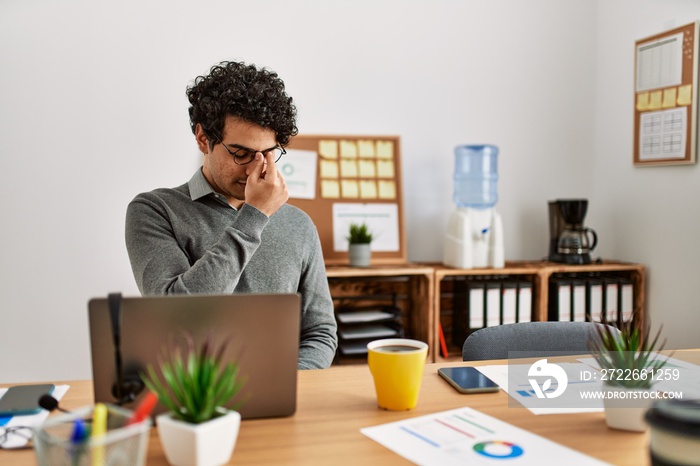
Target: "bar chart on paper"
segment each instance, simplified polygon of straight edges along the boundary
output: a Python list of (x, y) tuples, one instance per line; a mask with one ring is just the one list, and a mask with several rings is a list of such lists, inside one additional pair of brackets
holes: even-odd
[(570, 466), (604, 464), (592, 458), (470, 408), (460, 408), (392, 423), (361, 429), (362, 433), (409, 460), (422, 465), (492, 465), (502, 460), (510, 465), (548, 464), (551, 458), (557, 458), (558, 462)]

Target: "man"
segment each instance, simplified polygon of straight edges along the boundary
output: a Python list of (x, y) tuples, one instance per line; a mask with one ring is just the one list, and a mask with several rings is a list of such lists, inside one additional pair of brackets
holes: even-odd
[[(284, 180), (274, 165), (285, 152), (284, 147), (297, 132), (295, 107), (291, 98), (286, 94), (283, 81), (274, 72), (237, 62), (223, 62), (212, 67), (208, 75), (198, 77), (187, 91), (191, 127), (199, 149), (203, 154), (203, 165), (187, 183), (175, 188), (165, 188), (138, 195), (128, 206), (126, 220), (126, 244), (134, 276), (142, 294), (301, 293), (302, 309), (299, 360), (299, 369), (325, 368), (331, 364), (337, 345), (336, 326), (320, 243), (314, 224), (304, 212), (287, 204), (288, 192)], [(275, 343), (270, 341), (270, 350), (274, 351)]]

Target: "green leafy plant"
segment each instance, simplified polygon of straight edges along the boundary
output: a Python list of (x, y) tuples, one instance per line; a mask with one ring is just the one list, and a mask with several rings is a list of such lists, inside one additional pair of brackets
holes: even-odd
[(365, 224), (359, 224), (351, 223), (349, 229), (349, 234), (347, 238), (350, 244), (368, 244), (372, 242), (374, 236), (369, 230), (368, 226)]
[[(175, 344), (174, 339), (169, 346), (164, 346), (159, 361), (160, 374), (152, 365), (148, 365), (146, 373), (142, 377), (147, 387), (158, 396), (159, 400), (177, 419), (194, 424), (202, 423), (217, 417), (226, 412), (221, 409), (229, 404), (240, 390), (245, 382), (239, 375), (239, 366), (232, 362), (223, 363), (223, 355), (228, 342), (224, 342), (217, 349), (208, 336), (198, 348), (192, 336), (187, 334), (185, 338), (186, 344), (184, 348)], [(236, 409), (237, 405), (230, 408)]]
[(612, 325), (602, 318), (601, 325), (595, 325), (596, 331), (588, 342), (594, 357), (605, 374), (606, 383), (627, 388), (650, 388), (653, 382), (655, 373), (665, 365), (667, 361), (666, 357), (660, 358), (657, 353), (663, 350), (666, 340), (659, 344), (661, 327), (652, 338), (649, 323), (643, 329), (628, 321), (620, 326)]

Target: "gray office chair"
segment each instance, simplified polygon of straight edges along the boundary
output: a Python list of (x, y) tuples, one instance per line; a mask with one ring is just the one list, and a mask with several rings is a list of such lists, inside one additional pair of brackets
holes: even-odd
[[(595, 325), (603, 325), (590, 322), (557, 322), (530, 322), (507, 324), (479, 329), (467, 337), (464, 343), (462, 351), (463, 361), (469, 361), (499, 359), (508, 359), (508, 351), (519, 351), (518, 358), (547, 356), (547, 353), (568, 352), (580, 354), (591, 353), (588, 344), (590, 335), (595, 335)], [(613, 328), (614, 333), (619, 335), (619, 330)]]

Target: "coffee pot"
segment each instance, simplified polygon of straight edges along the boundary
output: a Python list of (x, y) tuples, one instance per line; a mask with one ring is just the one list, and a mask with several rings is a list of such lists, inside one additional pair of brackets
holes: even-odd
[(550, 248), (549, 261), (571, 264), (591, 264), (591, 253), (597, 244), (597, 234), (593, 229), (584, 227), (583, 221), (587, 212), (588, 201), (584, 199), (563, 199), (549, 202), (550, 224)]

